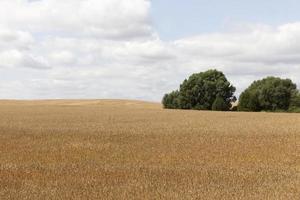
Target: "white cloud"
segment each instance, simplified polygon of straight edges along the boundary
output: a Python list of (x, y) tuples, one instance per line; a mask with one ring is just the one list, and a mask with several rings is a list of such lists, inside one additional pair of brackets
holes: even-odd
[(193, 73), (213, 68), (217, 68), (225, 72), (228, 77), (237, 87), (239, 92), (256, 79), (269, 75), (288, 77), (299, 83), (300, 67), (300, 23), (293, 23), (275, 27), (264, 25), (244, 25), (232, 31), (208, 34), (202, 34), (169, 42), (162, 41), (151, 25), (149, 13), (150, 1), (146, 0), (66, 0), (62, 1), (58, 0), (29, 1), (25, 0), (0, 0), (0, 98), (121, 98), (142, 99), (159, 101), (164, 93), (177, 88), (182, 80)]
[[(300, 75), (300, 55), (299, 51), (300, 45), (299, 41), (300, 39), (300, 23), (290, 23), (278, 27), (262, 26), (252, 26), (250, 30), (246, 24), (247, 31), (238, 31), (201, 35), (189, 38), (182, 39), (175, 42), (185, 63), (190, 66), (209, 66), (218, 68), (224, 71), (232, 80), (238, 88), (239, 92), (246, 87), (249, 83), (255, 79), (270, 75), (293, 78), (298, 84), (300, 79), (295, 79), (295, 74)], [(238, 80), (245, 79), (245, 84), (240, 84)]]
[(14, 48), (21, 49), (25, 49), (29, 47), (30, 45), (34, 43), (34, 39), (30, 33), (22, 31), (13, 31), (4, 27), (1, 27), (1, 23), (0, 25), (0, 50), (5, 50)]
[(42, 0), (38, 1), (18, 0), (0, 0), (0, 24), (15, 29), (25, 30), (36, 33), (58, 34), (68, 36), (93, 36), (102, 38), (121, 39), (127, 38), (128, 39), (145, 37), (152, 33), (149, 23), (149, 12), (150, 2), (146, 0), (100, 0)]

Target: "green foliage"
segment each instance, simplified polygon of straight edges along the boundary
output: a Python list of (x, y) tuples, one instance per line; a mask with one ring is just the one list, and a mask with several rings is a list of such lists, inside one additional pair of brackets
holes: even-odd
[(292, 96), (289, 108), (289, 112), (295, 112), (300, 113), (300, 94), (297, 90), (297, 92), (295, 92)]
[(226, 103), (223, 98), (222, 98), (218, 96), (215, 100), (212, 106), (212, 110), (215, 111), (228, 111), (229, 109), (228, 105)]
[(300, 94), (298, 91), (296, 92), (292, 95), (290, 106), (293, 107), (300, 107)]
[(230, 111), (235, 112), (239, 111), (238, 110), (238, 106), (234, 105), (230, 110)]
[(261, 108), (259, 102), (257, 93), (253, 91), (248, 90), (244, 92), (240, 95), (238, 109), (238, 111), (261, 111)]
[(273, 111), (282, 110), (286, 111), (289, 109), (293, 95), (296, 93), (296, 85), (289, 79), (282, 79), (275, 77), (268, 77), (258, 81), (254, 81), (240, 96), (238, 109), (241, 111)]
[(289, 110), (289, 112), (294, 113), (300, 113), (300, 107), (291, 107)]
[(171, 109), (176, 109), (180, 108), (179, 93), (179, 91), (174, 91), (169, 94), (165, 94), (165, 96), (163, 98), (162, 102), (164, 106), (164, 108)]
[(233, 87), (222, 72), (215, 70), (207, 70), (209, 71), (194, 74), (192, 75), (180, 85), (179, 91), (175, 91), (169, 94), (165, 95), (162, 102), (165, 108), (193, 109), (200, 110), (212, 110), (213, 105), (215, 102), (215, 109), (222, 110), (228, 110), (231, 106), (231, 102), (237, 100), (233, 95), (235, 91), (235, 87)]

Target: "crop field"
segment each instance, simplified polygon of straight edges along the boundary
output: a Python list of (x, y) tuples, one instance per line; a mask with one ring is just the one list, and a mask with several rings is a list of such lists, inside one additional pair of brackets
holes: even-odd
[(160, 104), (135, 101), (109, 100), (72, 100), (51, 101), (0, 101), (0, 199), (81, 199), (222, 199), (300, 199), (300, 114), (268, 113), (248, 113), (163, 110)]

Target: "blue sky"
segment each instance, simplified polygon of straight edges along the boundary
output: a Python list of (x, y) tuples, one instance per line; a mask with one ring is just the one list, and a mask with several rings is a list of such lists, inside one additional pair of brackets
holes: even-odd
[(154, 26), (164, 40), (170, 40), (204, 33), (224, 31), (229, 27), (237, 25), (241, 23), (253, 23), (273, 25), (278, 25), (290, 22), (300, 21), (300, 14), (299, 10), (300, 6), (300, 0), (219, 0), (152, 0), (151, 16), (153, 20)]

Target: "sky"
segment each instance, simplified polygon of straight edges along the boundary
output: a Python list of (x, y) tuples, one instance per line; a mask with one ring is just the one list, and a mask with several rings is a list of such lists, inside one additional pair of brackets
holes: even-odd
[(191, 74), (214, 68), (223, 71), (229, 80), (237, 89), (237, 96), (253, 81), (270, 75), (291, 79), (300, 86), (300, 15), (298, 11), (300, 3), (295, 0), (267, 0), (263, 1), (211, 0), (93, 0), (0, 0), (0, 99), (135, 99), (159, 102), (164, 94), (178, 88), (181, 82)]
[(291, 22), (298, 22), (300, 15), (299, 11), (300, 2), (297, 0), (288, 0), (284, 1), (280, 0), (254, 0), (250, 1), (242, 0), (228, 0), (224, 1), (220, 0), (153, 0), (152, 3), (151, 13), (155, 28), (159, 33), (161, 38), (165, 40), (171, 40), (192, 35), (214, 32), (220, 32), (238, 25), (246, 23), (251, 24), (263, 24), (275, 26)]

